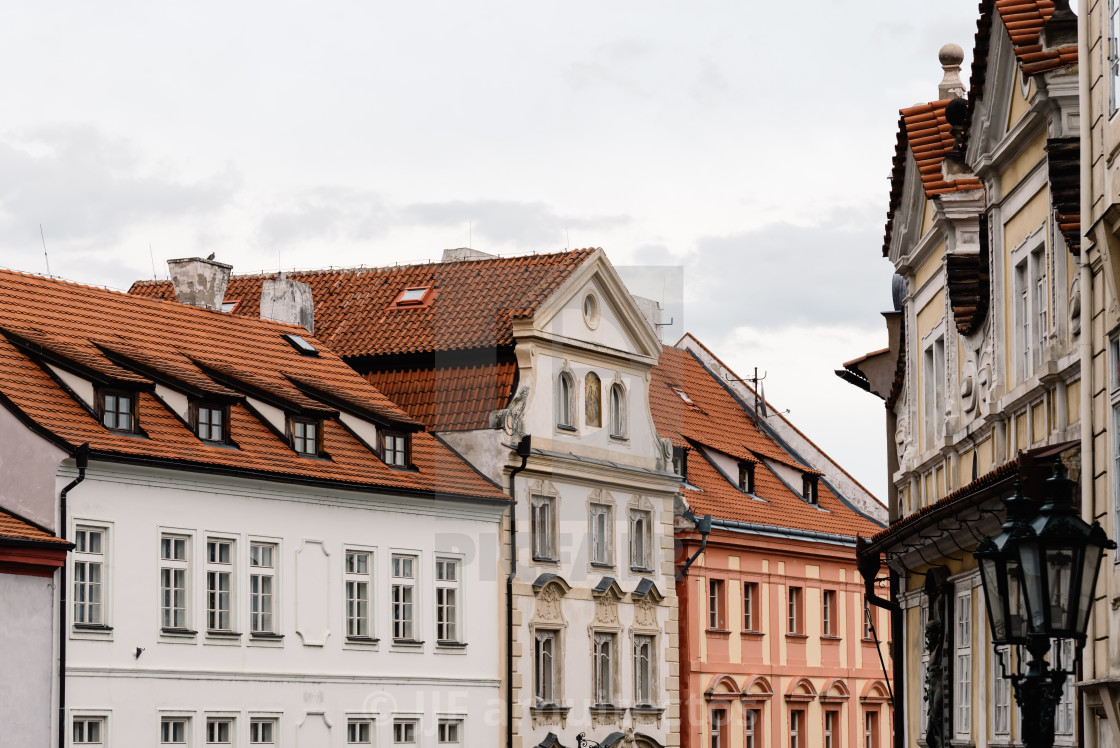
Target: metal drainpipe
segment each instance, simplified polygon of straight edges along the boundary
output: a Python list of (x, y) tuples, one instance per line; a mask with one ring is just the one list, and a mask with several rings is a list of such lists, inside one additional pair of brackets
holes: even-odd
[[(59, 636), (58, 709), (58, 748), (66, 748), (66, 676), (67, 610), (67, 580), (68, 556), (64, 556), (59, 578)], [(79, 475), (60, 491), (60, 515), (58, 536), (67, 541), (67, 524), (68, 520), (67, 501), (68, 493), (84, 480), (88, 462), (89, 446), (88, 442), (79, 446), (73, 454)]]
[(531, 436), (525, 435), (516, 448), (516, 453), (521, 459), (521, 464), (511, 470), (509, 478), (509, 493), (511, 498), (509, 531), (510, 549), (510, 567), (506, 582), (506, 632), (507, 636), (506, 649), (506, 680), (507, 748), (513, 748), (513, 728), (514, 724), (512, 687), (513, 679), (513, 585), (517, 570), (516, 513), (515, 476), (524, 469), (531, 451)]

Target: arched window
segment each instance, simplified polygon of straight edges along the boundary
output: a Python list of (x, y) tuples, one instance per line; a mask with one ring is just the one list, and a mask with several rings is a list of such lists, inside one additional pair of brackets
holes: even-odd
[(602, 423), (601, 406), (601, 382), (599, 377), (593, 372), (589, 372), (585, 379), (585, 425), (589, 427), (601, 427)]
[(612, 385), (610, 393), (610, 434), (615, 437), (622, 438), (626, 437), (626, 396), (624, 388), (621, 384), (616, 383)]
[(559, 375), (557, 391), (557, 425), (564, 428), (574, 429), (574, 385), (571, 375), (567, 372), (563, 372)]

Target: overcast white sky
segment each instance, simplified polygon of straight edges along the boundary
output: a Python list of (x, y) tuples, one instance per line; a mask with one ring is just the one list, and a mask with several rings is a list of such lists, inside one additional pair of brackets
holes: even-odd
[[(880, 253), (898, 108), (936, 98), (941, 43), (955, 40), (971, 59), (977, 0), (808, 0), (804, 2), (582, 2), (274, 2), (162, 4), (143, 3), (10, 3), (0, 28), (0, 266), (44, 274), (41, 223), (53, 275), (123, 289), (139, 278), (164, 274), (166, 258), (213, 253), (239, 271), (424, 261), (460, 245), (505, 254), (600, 245), (629, 278), (648, 278), (622, 266), (682, 266), (683, 304), (671, 304), (675, 333), (690, 330), (740, 373), (765, 370), (767, 398), (878, 496), (886, 496), (882, 401), (841, 382), (832, 372), (844, 361), (886, 344), (880, 312), (890, 306), (890, 266)], [(682, 296), (671, 283), (654, 280), (634, 290), (672, 302)]]

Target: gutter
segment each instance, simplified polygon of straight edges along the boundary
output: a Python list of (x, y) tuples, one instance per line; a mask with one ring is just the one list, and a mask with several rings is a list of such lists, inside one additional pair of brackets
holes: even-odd
[(718, 519), (711, 519), (711, 525), (723, 529), (742, 532), (750, 532), (759, 534), (812, 540), (850, 546), (856, 546), (856, 537), (821, 532), (730, 520)]
[[(59, 656), (58, 677), (58, 748), (66, 748), (66, 706), (67, 620), (68, 556), (64, 558), (59, 577), (59, 620), (58, 643)], [(68, 493), (84, 480), (89, 456), (89, 445), (86, 441), (72, 452), (79, 475), (62, 489), (59, 496), (60, 513), (58, 537), (67, 540), (68, 508)]]
[(524, 470), (531, 452), (531, 436), (525, 434), (516, 448), (516, 453), (521, 459), (521, 464), (510, 471), (509, 479), (510, 509), (509, 537), (510, 545), (510, 565), (506, 583), (506, 733), (506, 748), (514, 748), (513, 689), (513, 586), (517, 571), (516, 516), (516, 507), (515, 478), (518, 473)]

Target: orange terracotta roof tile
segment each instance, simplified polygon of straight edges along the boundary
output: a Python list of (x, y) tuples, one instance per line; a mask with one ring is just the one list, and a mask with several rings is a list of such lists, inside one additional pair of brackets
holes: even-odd
[[(670, 438), (676, 446), (685, 446), (692, 442), (740, 459), (759, 461), (756, 457), (763, 457), (815, 475), (821, 474), (797, 460), (760, 427), (724, 385), (689, 352), (665, 346), (657, 366), (653, 368), (650, 386), (650, 405), (658, 435)], [(824, 482), (819, 485), (819, 507), (809, 505), (763, 463), (755, 471), (756, 494), (767, 501), (760, 501), (740, 492), (695, 449), (688, 459), (688, 482), (702, 490), (686, 489), (685, 496), (696, 515), (710, 513), (717, 518), (850, 536), (877, 532), (881, 526), (857, 512), (832, 493)], [(674, 386), (683, 391), (694, 404), (690, 406), (676, 393)]]
[(52, 533), (17, 516), (0, 509), (0, 545), (5, 539), (21, 541), (34, 541), (48, 543), (55, 543), (66, 547), (70, 542), (57, 537)]
[(1055, 8), (1053, 0), (995, 0), (995, 6), (1007, 31), (1024, 74), (1031, 75), (1046, 72), (1077, 62), (1077, 47), (1073, 45), (1050, 51), (1044, 51), (1040, 43), (1040, 33), (1045, 22), (1053, 15)]
[[(344, 358), (474, 349), (513, 345), (512, 320), (529, 316), (596, 250), (591, 248), (559, 253), (391, 267), (287, 272), (286, 277), (311, 285), (315, 308), (315, 331), (318, 339)], [(241, 301), (234, 315), (258, 316), (262, 281), (275, 275), (242, 275), (231, 278), (225, 297)], [(438, 292), (430, 304), (404, 308), (389, 308), (404, 288), (432, 286)], [(137, 281), (129, 291), (133, 295), (175, 300), (170, 281)]]
[(453, 431), (487, 428), (491, 411), (506, 407), (510, 399), (517, 371), (516, 362), (511, 358), (490, 363), (438, 365), (379, 369), (367, 375), (367, 379), (394, 402), (432, 431)]
[[(211, 370), (221, 370), (290, 401), (294, 408), (317, 408), (328, 414), (335, 405), (320, 403), (296, 387), (292, 379), (309, 381), (334, 393), (334, 400), (363, 402), (386, 417), (408, 424), (415, 422), (314, 337), (304, 335), (320, 351), (318, 356), (302, 356), (281, 335), (302, 329), (0, 269), (0, 328), (38, 329), (86, 357), (82, 364), (101, 367), (111, 363), (92, 341), (143, 354), (147, 361), (171, 368), (203, 365), (190, 371), (192, 377), (211, 377)], [(328, 459), (301, 458), (241, 402), (230, 407), (230, 431), (236, 449), (210, 446), (198, 439), (153, 392), (139, 392), (137, 422), (147, 439), (110, 432), (35, 361), (36, 353), (0, 336), (0, 394), (6, 406), (48, 438), (70, 449), (88, 441), (94, 459), (154, 459), (170, 464), (353, 486), (501, 500), (505, 495), (428, 432), (413, 434), (412, 457), (417, 471), (391, 470), (338, 421), (328, 418), (323, 422), (322, 443)]]

